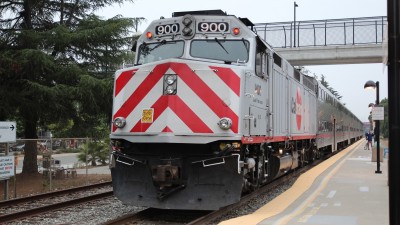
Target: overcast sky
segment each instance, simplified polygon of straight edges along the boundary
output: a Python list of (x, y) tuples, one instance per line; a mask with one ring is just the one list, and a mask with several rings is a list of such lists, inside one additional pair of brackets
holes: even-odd
[[(177, 0), (136, 0), (135, 3), (128, 3), (121, 5), (115, 5), (96, 12), (99, 15), (108, 18), (115, 16), (119, 14), (125, 17), (143, 17), (147, 20), (139, 27), (139, 31), (143, 31), (150, 22), (163, 16), (167, 18), (171, 17), (173, 11), (187, 11), (220, 9), (230, 14), (240, 17), (247, 17), (254, 23), (264, 23), (294, 21), (294, 13), (293, 9), (294, 1), (290, 0), (249, 0), (245, 1), (231, 0), (203, 0), (199, 1)], [(351, 111), (362, 121), (368, 121), (368, 117), (370, 110), (367, 104), (375, 102), (376, 94), (373, 90), (367, 91), (363, 89), (365, 82), (371, 80), (380, 82), (380, 99), (384, 98), (388, 96), (387, 83), (387, 67), (382, 64), (358, 64), (356, 65), (312, 66), (307, 66), (307, 68), (317, 75), (323, 74), (330, 85), (342, 96), (342, 100)], [(296, 21), (307, 20), (334, 19), (360, 17), (387, 16), (387, 0), (297, 0), (296, 17)]]

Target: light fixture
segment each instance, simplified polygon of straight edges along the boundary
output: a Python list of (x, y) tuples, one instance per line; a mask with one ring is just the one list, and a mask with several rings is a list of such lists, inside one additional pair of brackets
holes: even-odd
[(188, 27), (184, 27), (186, 28), (183, 28), (182, 32), (184, 35), (185, 36), (190, 36), (192, 33), (192, 29)]
[(218, 123), (217, 123), (220, 128), (224, 130), (229, 130), (232, 126), (232, 120), (230, 118), (224, 117), (223, 118), (222, 117)]
[(193, 37), (195, 33), (195, 20), (193, 16), (188, 14), (183, 17), (181, 22), (183, 26), (182, 33), (182, 34), (185, 39), (189, 39)]
[(233, 31), (232, 29), (234, 35), (239, 35), (240, 33), (240, 28), (236, 27), (234, 29), (233, 27)]
[(148, 39), (152, 39), (153, 37), (153, 36), (152, 32), (148, 32), (147, 31), (146, 36)]
[(123, 128), (126, 124), (126, 119), (122, 117), (118, 117), (114, 119), (113, 124), (118, 128)]
[(165, 74), (164, 77), (164, 95), (176, 95), (177, 91), (177, 75), (175, 74)]
[(168, 85), (172, 85), (175, 81), (176, 77), (175, 75), (166, 75), (165, 78), (165, 80)]
[(376, 83), (374, 81), (370, 80), (366, 82), (364, 86), (364, 89), (375, 89), (376, 87)]
[(192, 23), (192, 19), (189, 17), (184, 17), (182, 21), (182, 23), (184, 26), (188, 26)]
[(165, 90), (165, 93), (168, 95), (173, 95), (175, 92), (176, 91), (174, 87), (172, 86), (167, 86)]

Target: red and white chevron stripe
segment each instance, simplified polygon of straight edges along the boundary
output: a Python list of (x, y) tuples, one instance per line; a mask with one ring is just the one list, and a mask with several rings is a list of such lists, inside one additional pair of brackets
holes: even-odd
[[(117, 129), (114, 125), (111, 132), (116, 133), (147, 133), (151, 134), (164, 133), (172, 133), (185, 135), (196, 134), (238, 134), (239, 124), (238, 114), (239, 110), (240, 84), (240, 75), (241, 71), (228, 68), (209, 66), (205, 64), (195, 63), (181, 63), (177, 61), (150, 66), (145, 65), (135, 69), (126, 70), (116, 75), (114, 91), (113, 118), (120, 117), (126, 118), (127, 124), (123, 129)], [(163, 78), (164, 74), (177, 74), (177, 95), (163, 95)], [(226, 131), (219, 128), (217, 124), (221, 117), (229, 117), (232, 121), (232, 126), (230, 130)], [(146, 109), (153, 109), (153, 123), (142, 123), (142, 112)]]

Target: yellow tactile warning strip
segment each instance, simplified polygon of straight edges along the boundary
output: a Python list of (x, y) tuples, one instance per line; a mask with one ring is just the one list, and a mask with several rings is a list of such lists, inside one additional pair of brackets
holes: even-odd
[(313, 194), (307, 197), (308, 198), (290, 214), (283, 217), (274, 224), (285, 224), (293, 218), (303, 212), (307, 206), (314, 200), (327, 184), (329, 180), (337, 171), (345, 161), (344, 159), (348, 158), (360, 144), (361, 140), (351, 146), (341, 151), (322, 163), (308, 171), (299, 177), (292, 187), (261, 208), (256, 211), (252, 214), (236, 218), (221, 222), (220, 225), (255, 225), (264, 220), (283, 212), (285, 209), (301, 196), (304, 192), (308, 190), (316, 179), (316, 178), (330, 167), (341, 159), (342, 159), (323, 179)]

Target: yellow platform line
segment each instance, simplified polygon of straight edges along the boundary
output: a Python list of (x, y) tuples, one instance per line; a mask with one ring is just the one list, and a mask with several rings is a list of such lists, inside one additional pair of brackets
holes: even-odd
[(277, 197), (261, 208), (256, 211), (252, 214), (231, 219), (220, 223), (220, 225), (255, 225), (266, 219), (282, 213), (287, 207), (300, 197), (304, 192), (308, 190), (319, 175), (335, 163), (345, 156), (347, 157), (335, 166), (322, 181), (315, 192), (311, 195), (298, 207), (290, 214), (287, 215), (281, 219), (275, 224), (285, 224), (293, 218), (303, 212), (307, 206), (313, 201), (327, 184), (329, 180), (337, 171), (345, 161), (351, 154), (353, 150), (357, 149), (361, 142), (361, 140), (356, 143), (356, 144), (341, 151), (312, 169), (301, 175), (293, 185), (293, 186)]

